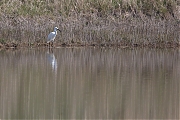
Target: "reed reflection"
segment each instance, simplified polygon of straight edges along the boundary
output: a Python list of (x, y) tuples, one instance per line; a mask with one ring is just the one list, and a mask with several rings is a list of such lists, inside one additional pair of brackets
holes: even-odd
[(180, 80), (179, 82), (180, 74), (180, 51), (173, 49), (164, 50), (160, 49), (136, 49), (138, 50), (120, 49), (80, 48), (61, 48), (57, 49), (37, 49), (10, 51), (0, 51), (0, 118), (15, 119), (178, 119), (179, 117), (180, 100), (179, 96)]

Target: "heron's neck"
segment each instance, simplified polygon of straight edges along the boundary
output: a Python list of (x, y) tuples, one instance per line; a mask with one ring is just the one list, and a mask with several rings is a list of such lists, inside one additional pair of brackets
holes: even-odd
[(57, 30), (54, 30), (55, 34), (57, 34)]

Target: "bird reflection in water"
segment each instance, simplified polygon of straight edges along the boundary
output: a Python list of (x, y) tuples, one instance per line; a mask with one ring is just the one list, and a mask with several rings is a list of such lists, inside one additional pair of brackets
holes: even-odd
[(57, 70), (57, 61), (54, 54), (53, 55), (53, 50), (52, 49), (48, 49), (47, 54), (47, 59), (50, 64), (51, 64), (52, 69), (56, 74)]

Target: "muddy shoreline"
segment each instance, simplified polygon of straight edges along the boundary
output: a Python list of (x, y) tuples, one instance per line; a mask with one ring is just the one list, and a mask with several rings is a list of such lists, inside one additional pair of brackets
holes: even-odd
[(94, 43), (82, 43), (84, 44), (80, 43), (56, 43), (49, 45), (50, 44), (43, 42), (45, 43), (12, 43), (14, 42), (10, 43), (0, 44), (0, 49), (13, 49), (30, 48), (57, 48), (62, 47), (66, 48), (71, 47), (95, 47), (112, 48), (110, 47), (123, 49), (128, 48), (178, 48), (180, 47), (180, 43), (174, 42), (168, 42), (154, 43), (150, 43), (146, 44), (140, 43), (128, 44), (124, 42), (123, 44), (123, 42), (119, 43), (113, 43), (115, 44), (109, 43), (98, 43), (100, 44)]

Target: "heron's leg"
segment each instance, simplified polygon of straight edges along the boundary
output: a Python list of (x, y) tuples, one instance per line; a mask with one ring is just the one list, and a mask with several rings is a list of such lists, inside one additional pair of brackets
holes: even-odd
[(49, 41), (48, 46), (50, 49), (50, 43)]
[(51, 41), (50, 47), (54, 46), (53, 45), (53, 41)]
[(52, 47), (54, 47), (54, 42), (52, 40)]

